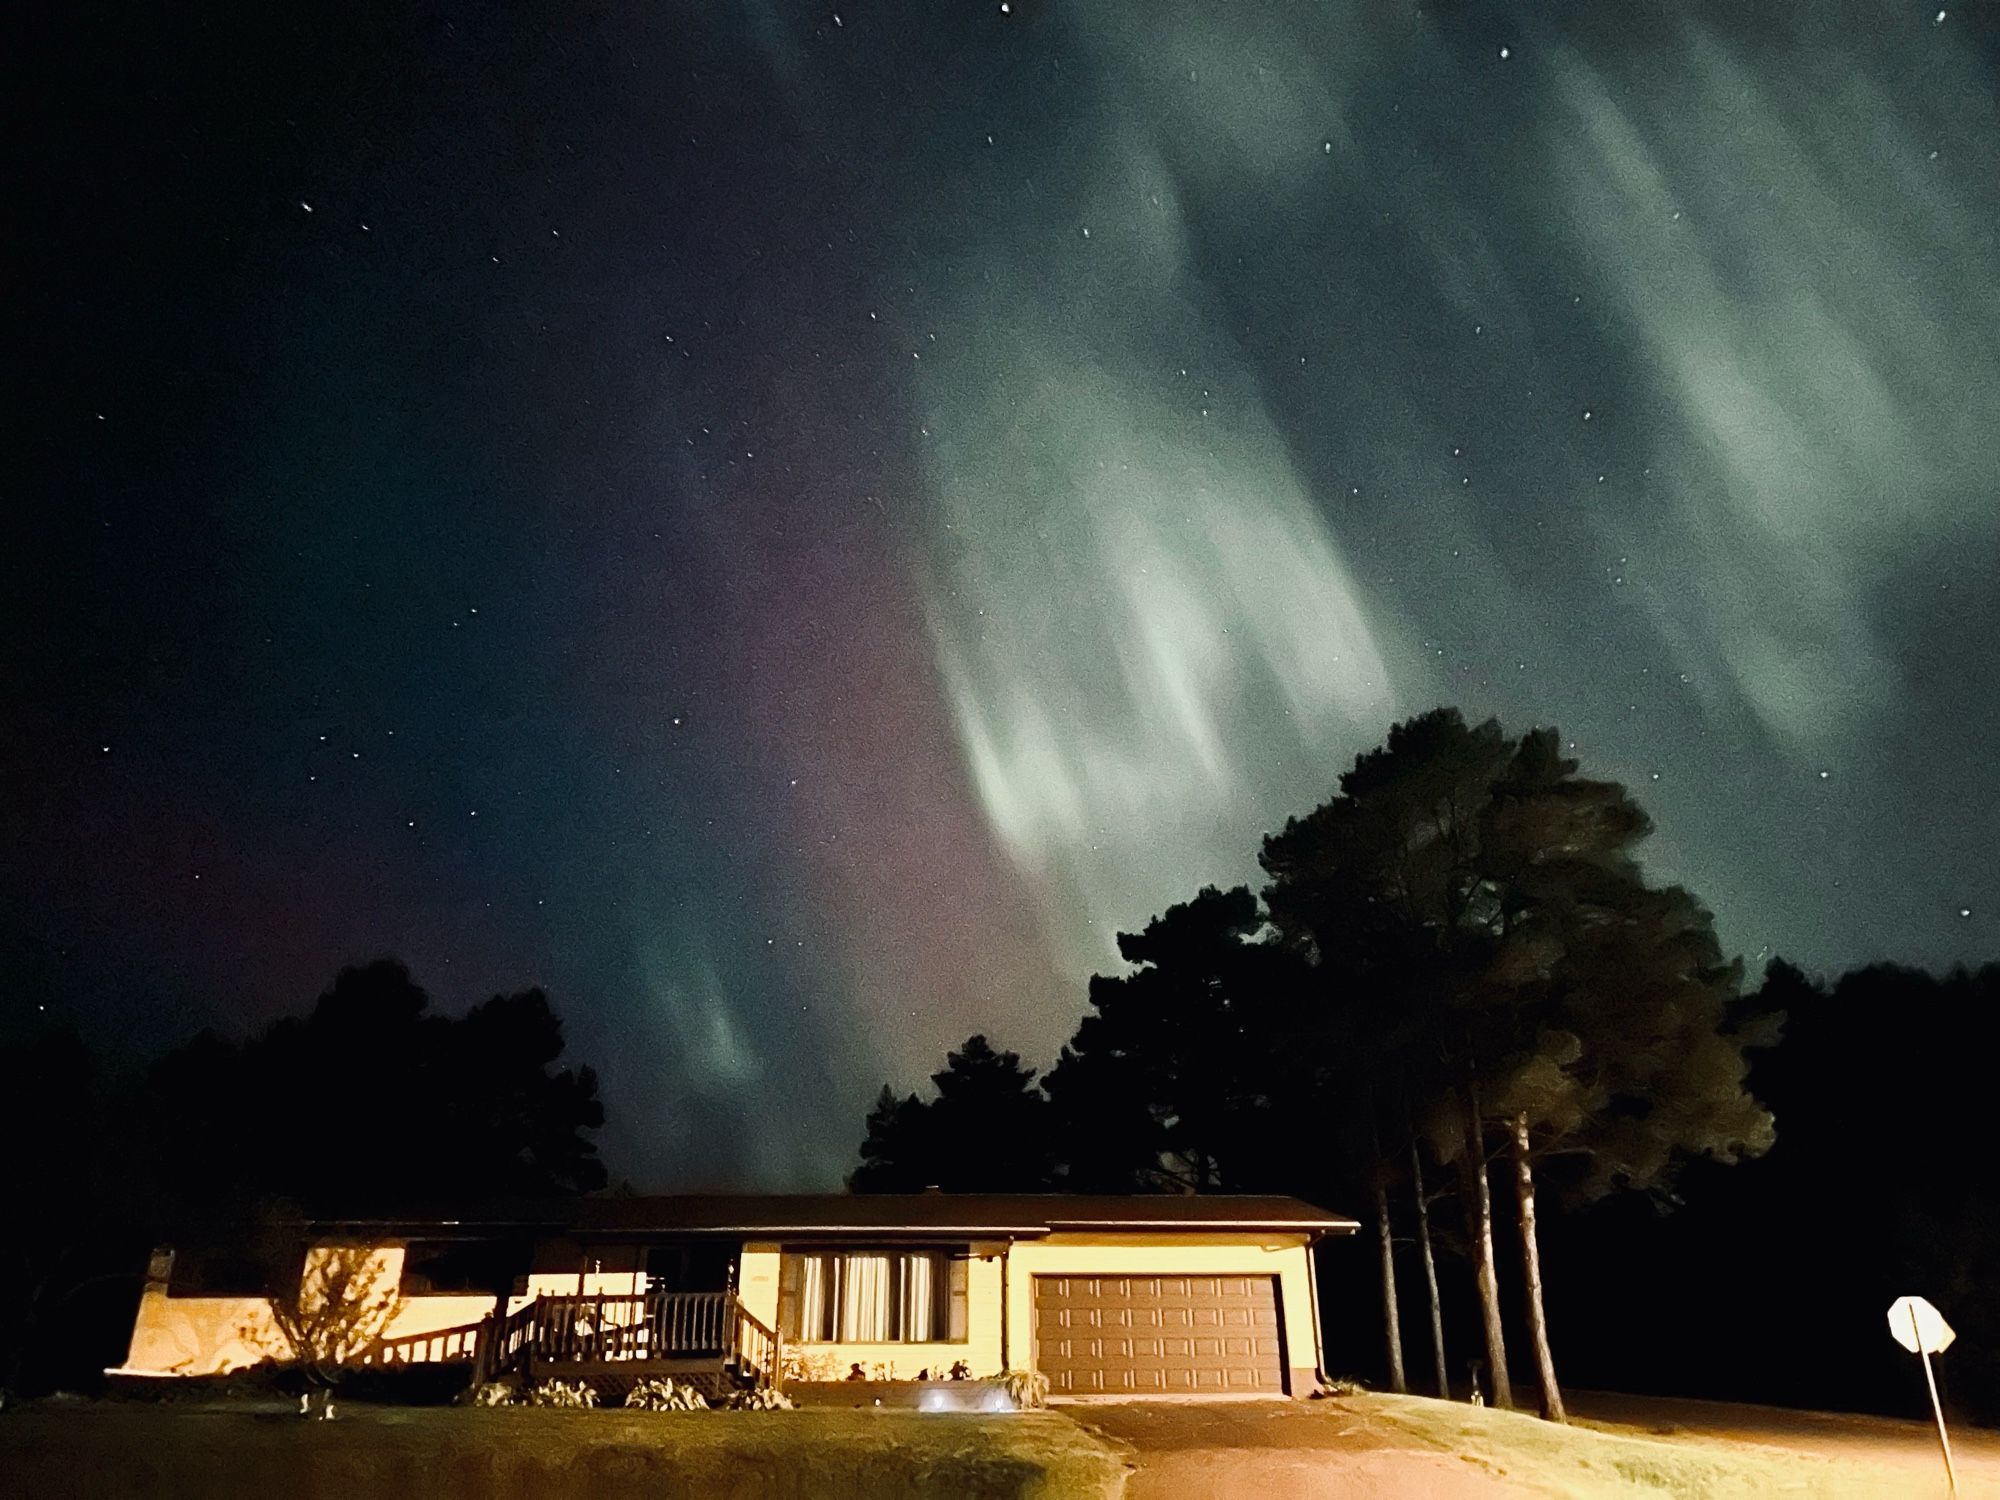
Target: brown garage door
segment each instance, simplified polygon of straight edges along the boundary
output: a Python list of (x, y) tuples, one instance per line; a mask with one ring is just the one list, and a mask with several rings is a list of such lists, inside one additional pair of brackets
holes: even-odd
[(1033, 1281), (1037, 1368), (1049, 1377), (1052, 1395), (1283, 1394), (1285, 1387), (1285, 1358), (1280, 1327), (1275, 1276), (1164, 1275), (1140, 1277), (1037, 1276)]

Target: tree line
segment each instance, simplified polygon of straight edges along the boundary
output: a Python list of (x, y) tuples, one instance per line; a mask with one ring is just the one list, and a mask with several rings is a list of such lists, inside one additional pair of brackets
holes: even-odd
[[(2000, 965), (1939, 977), (1885, 964), (1823, 982), (1776, 961), (1750, 993), (1692, 894), (1647, 882), (1634, 853), (1651, 825), (1623, 787), (1583, 776), (1552, 730), (1517, 736), (1440, 710), (1403, 724), (1340, 779), (1336, 795), (1263, 842), (1261, 889), (1203, 890), (1118, 941), (1126, 971), (1093, 979), (1077, 1031), (1045, 1078), (977, 1035), (949, 1053), (927, 1098), (885, 1089), (867, 1122), (855, 1190), (1285, 1191), (1364, 1216), (1379, 1307), (1369, 1330), (1355, 1325), (1354, 1266), (1324, 1257), (1334, 1348), (1366, 1334), (1385, 1382), (1511, 1400), (1511, 1350), (1532, 1368), (1544, 1410), (1561, 1413), (1554, 1354), (1594, 1387), (1920, 1414), (1924, 1396), (1880, 1324), (1892, 1297), (1919, 1291), (1945, 1307), (1961, 1338), (1939, 1367), (1949, 1401), (1971, 1415), (2000, 1418), (2000, 1175), (1986, 1171), (1988, 1022), (2000, 1001)], [(0, 1390), (82, 1386), (122, 1356), (148, 1248), (185, 1232), (285, 1212), (361, 1215), (595, 1191), (607, 1180), (591, 1139), (604, 1120), (593, 1071), (566, 1061), (561, 1022), (541, 990), (522, 990), (445, 1017), (401, 964), (387, 960), (343, 970), (309, 1010), (233, 1043), (205, 1033), (126, 1082), (102, 1079), (75, 1033), (52, 1029), (0, 1049), (0, 1115), (21, 1231), (0, 1243)]]
[(593, 1069), (565, 1065), (562, 1023), (539, 988), (495, 996), (458, 1016), (442, 1015), (402, 963), (386, 959), (343, 969), (305, 1015), (282, 1018), (238, 1043), (204, 1032), (127, 1081), (105, 1080), (76, 1032), (53, 1028), (0, 1051), (0, 1137), (8, 1142), (17, 1230), (0, 1241), (0, 1391), (87, 1387), (123, 1357), (149, 1248), (185, 1235), (255, 1237), (275, 1223), (319, 1215), (367, 1217), (500, 1201), (572, 1196), (604, 1187), (607, 1178), (591, 1137), (605, 1119)]
[[(1822, 1214), (1781, 1223), (1748, 1206), (1757, 1184), (1786, 1183), (1770, 1200), (1800, 1210), (1801, 1184), (1844, 1182), (1854, 1151), (1829, 1135), (1829, 1095), (1857, 1104), (1858, 1076), (1802, 1073), (1779, 1038), (1789, 1023), (1818, 1050), (1840, 1035), (1855, 1069), (1875, 1029), (1781, 963), (1748, 994), (1741, 963), (1723, 953), (1710, 913), (1689, 890), (1648, 880), (1636, 854), (1653, 825), (1624, 786), (1584, 775), (1553, 729), (1512, 735), (1444, 708), (1401, 724), (1339, 779), (1336, 794), (1262, 842), (1262, 889), (1203, 890), (1118, 941), (1128, 970), (1090, 981), (1087, 1012), (1045, 1079), (979, 1035), (949, 1054), (928, 1099), (884, 1088), (866, 1123), (855, 1190), (1288, 1191), (1363, 1216), (1380, 1293), (1380, 1375), (1397, 1391), (1409, 1387), (1408, 1326), (1433, 1391), (1466, 1390), (1469, 1364), (1482, 1398), (1513, 1405), (1511, 1347), (1524, 1355), (1543, 1414), (1564, 1417), (1549, 1307), (1567, 1312), (1594, 1381), (1625, 1389), (1715, 1390), (1689, 1348), (1674, 1374), (1597, 1331), (1662, 1300), (1683, 1310), (1682, 1330), (1712, 1329), (1719, 1361), (1745, 1337), (1705, 1311), (1704, 1287), (1742, 1288), (1762, 1256), (1774, 1257), (1754, 1283), (1774, 1300), (1802, 1297), (1828, 1247), (1855, 1238), (1851, 1223)], [(1686, 1192), (1737, 1205), (1766, 1238), (1734, 1242), (1725, 1216), (1682, 1216), (1709, 1236), (1697, 1246), (1664, 1230)], [(1940, 1190), (1928, 1211), (1959, 1226), (1936, 1234), (1969, 1266), (1984, 1243)], [(1795, 1110), (1800, 1140), (1780, 1150), (1777, 1122)], [(1873, 1158), (1913, 1147), (1907, 1127)], [(1439, 1263), (1470, 1273), (1459, 1297)], [(1740, 1394), (1778, 1393), (1783, 1384), (1750, 1380)], [(1866, 1404), (1898, 1406), (1884, 1383)], [(1765, 1351), (1773, 1372), (1789, 1364), (1785, 1351)], [(1712, 1301), (1743, 1316), (1743, 1296)]]

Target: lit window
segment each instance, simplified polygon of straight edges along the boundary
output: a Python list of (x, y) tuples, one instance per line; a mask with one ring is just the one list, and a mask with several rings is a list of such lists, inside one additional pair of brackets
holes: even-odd
[(787, 1278), (792, 1293), (789, 1335), (803, 1342), (863, 1343), (934, 1342), (963, 1339), (964, 1259), (942, 1252), (895, 1252), (855, 1251), (788, 1255)]

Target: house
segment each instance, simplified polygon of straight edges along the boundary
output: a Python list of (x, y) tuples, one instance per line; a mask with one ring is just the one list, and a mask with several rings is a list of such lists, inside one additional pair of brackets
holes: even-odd
[[(1054, 1398), (1150, 1395), (1306, 1395), (1322, 1367), (1313, 1250), (1320, 1238), (1354, 1232), (1354, 1221), (1285, 1197), (930, 1194), (596, 1197), (548, 1213), (313, 1223), (282, 1258), (291, 1277), (342, 1247), (365, 1255), (379, 1285), (400, 1290), (389, 1326), (360, 1357), (377, 1366), (464, 1360), (477, 1378), (617, 1378), (659, 1373), (738, 1384), (865, 1378), (905, 1381), (959, 1369), (977, 1378), (1027, 1368), (1047, 1375)], [(156, 1252), (121, 1375), (168, 1377), (221, 1373), (269, 1358), (274, 1348), (269, 1286), (238, 1252)]]

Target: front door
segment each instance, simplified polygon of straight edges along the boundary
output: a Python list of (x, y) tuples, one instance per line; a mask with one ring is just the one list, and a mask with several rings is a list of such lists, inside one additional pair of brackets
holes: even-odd
[(655, 1292), (717, 1292), (735, 1290), (738, 1246), (726, 1241), (696, 1240), (656, 1244), (648, 1248), (646, 1258), (647, 1290)]

